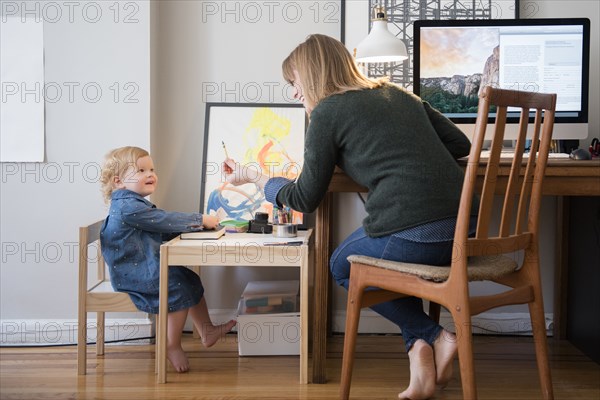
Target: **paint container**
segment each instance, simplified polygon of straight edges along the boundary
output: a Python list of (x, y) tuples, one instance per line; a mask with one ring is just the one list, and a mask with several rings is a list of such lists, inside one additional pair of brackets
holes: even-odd
[(286, 238), (293, 237), (297, 237), (298, 228), (298, 224), (293, 224), (290, 223), (286, 224), (274, 224), (273, 227), (273, 236), (276, 237), (281, 237)]
[(226, 220), (220, 222), (220, 225), (225, 226), (227, 234), (228, 233), (244, 233), (248, 231), (249, 225), (248, 221), (238, 220)]

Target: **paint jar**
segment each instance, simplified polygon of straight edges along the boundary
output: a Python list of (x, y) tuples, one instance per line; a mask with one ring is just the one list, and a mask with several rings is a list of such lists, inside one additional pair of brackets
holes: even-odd
[(298, 228), (297, 224), (288, 223), (286, 224), (274, 224), (273, 227), (273, 236), (276, 237), (281, 237), (286, 238), (293, 237), (297, 237)]

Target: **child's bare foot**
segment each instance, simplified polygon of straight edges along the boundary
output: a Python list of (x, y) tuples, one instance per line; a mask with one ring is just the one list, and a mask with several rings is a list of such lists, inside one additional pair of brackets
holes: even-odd
[(434, 352), (436, 372), (436, 384), (442, 387), (442, 388), (446, 386), (452, 377), (453, 371), (453, 361), (457, 352), (457, 346), (456, 337), (453, 333), (443, 330), (434, 343)]
[(217, 341), (228, 333), (235, 326), (237, 322), (235, 320), (231, 320), (221, 325), (214, 325), (203, 327), (203, 329), (200, 333), (202, 342), (205, 347), (210, 347), (214, 345)]
[(189, 371), (189, 362), (186, 355), (181, 346), (173, 346), (167, 348), (167, 357), (176, 371), (180, 373)]
[(436, 387), (435, 384), (436, 375), (433, 350), (431, 346), (423, 340), (419, 339), (414, 344), (408, 353), (410, 364), (410, 380), (409, 387), (398, 395), (399, 399), (421, 400), (430, 398), (435, 392)]

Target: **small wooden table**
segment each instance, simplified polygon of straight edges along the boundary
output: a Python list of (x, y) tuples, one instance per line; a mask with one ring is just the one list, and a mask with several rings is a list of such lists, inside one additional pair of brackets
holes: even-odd
[[(300, 278), (300, 383), (308, 383), (308, 367), (309, 269), (312, 264), (312, 230), (298, 232), (297, 238), (275, 238), (271, 235), (265, 235), (245, 233), (228, 234), (217, 240), (182, 240), (178, 237), (162, 245), (160, 257), (160, 298), (159, 313), (157, 320), (157, 345), (158, 383), (166, 383), (166, 342), (168, 303), (168, 267), (173, 265), (200, 266), (241, 266), (264, 267), (286, 267), (299, 268)], [(289, 242), (302, 241), (301, 245), (264, 245), (269, 242)]]

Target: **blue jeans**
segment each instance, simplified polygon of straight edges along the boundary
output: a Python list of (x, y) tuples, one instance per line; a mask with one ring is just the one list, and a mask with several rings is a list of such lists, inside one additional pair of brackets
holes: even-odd
[[(339, 286), (349, 289), (350, 265), (346, 257), (352, 255), (362, 255), (396, 261), (434, 265), (449, 265), (451, 260), (453, 241), (449, 241), (430, 243), (415, 242), (397, 237), (394, 234), (382, 237), (374, 238), (367, 236), (362, 227), (349, 236), (334, 252), (331, 258), (330, 266), (333, 277)], [(405, 297), (371, 306), (371, 309), (400, 327), (407, 352), (417, 339), (422, 339), (431, 345), (439, 335), (443, 328), (431, 319), (423, 310), (423, 303), (420, 298), (412, 297)]]

